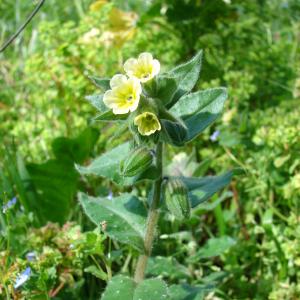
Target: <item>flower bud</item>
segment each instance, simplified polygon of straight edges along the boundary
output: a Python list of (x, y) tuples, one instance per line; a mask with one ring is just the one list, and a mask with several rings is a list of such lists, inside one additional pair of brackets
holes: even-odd
[(153, 161), (153, 155), (150, 150), (143, 146), (132, 150), (129, 154), (127, 158), (122, 162), (121, 163), (120, 170), (121, 168), (121, 174), (126, 177), (132, 177), (137, 175), (141, 173), (150, 167)]
[(191, 209), (188, 193), (187, 187), (185, 185), (180, 179), (169, 179), (165, 186), (165, 202), (168, 209), (170, 213), (174, 215), (176, 219), (182, 220), (190, 217), (190, 213)]

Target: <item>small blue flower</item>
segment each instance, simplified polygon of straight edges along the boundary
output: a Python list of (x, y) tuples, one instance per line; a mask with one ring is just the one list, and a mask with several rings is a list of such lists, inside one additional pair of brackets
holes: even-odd
[(216, 131), (215, 130), (211, 136), (210, 135), (210, 140), (214, 142), (215, 142), (220, 134), (220, 132), (221, 131), (217, 130)]
[(31, 269), (32, 268), (28, 267), (18, 276), (14, 285), (15, 290), (16, 289), (23, 285), (30, 277), (31, 273)]
[(110, 190), (108, 195), (107, 198), (108, 200), (112, 200), (113, 198), (113, 194), (111, 190)]
[(2, 209), (3, 213), (6, 213), (8, 209), (9, 209), (15, 205), (17, 201), (17, 198), (15, 197), (13, 198), (7, 202), (7, 203), (2, 206)]
[(36, 253), (34, 252), (28, 252), (26, 255), (26, 259), (30, 262), (37, 260), (36, 259)]

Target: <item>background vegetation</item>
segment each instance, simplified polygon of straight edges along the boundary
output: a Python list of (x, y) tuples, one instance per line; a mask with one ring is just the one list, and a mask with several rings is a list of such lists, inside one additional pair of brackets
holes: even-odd
[[(137, 252), (128, 246), (122, 247), (108, 238), (101, 226), (95, 228), (83, 215), (77, 201), (77, 191), (84, 191), (92, 195), (117, 195), (122, 189), (104, 179), (81, 177), (74, 168), (74, 163), (83, 164), (127, 138), (127, 134), (117, 132), (119, 127), (88, 122), (96, 114), (85, 99), (85, 95), (97, 93), (97, 89), (89, 79), (89, 75), (111, 76), (119, 70), (126, 59), (145, 51), (151, 52), (166, 70), (177, 63), (188, 59), (201, 49), (205, 52), (198, 89), (223, 85), (229, 88), (229, 99), (223, 115), (213, 127), (191, 143), (185, 152), (179, 148), (167, 151), (168, 161), (165, 167), (179, 174), (199, 176), (212, 174), (239, 166), (245, 174), (232, 182), (230, 187), (193, 211), (192, 219), (183, 223), (173, 220), (167, 213), (162, 215), (159, 224), (159, 244), (155, 244), (152, 259), (147, 271), (148, 276), (162, 276), (169, 284), (182, 283), (193, 288), (192, 299), (300, 299), (300, 219), (299, 215), (300, 181), (300, 111), (299, 107), (300, 89), (300, 3), (296, 0), (177, 0), (129, 1), (76, 0), (67, 5), (64, 1), (52, 0), (46, 2), (42, 9), (19, 39), (0, 55), (0, 204), (2, 208), (0, 215), (0, 298), (7, 299), (99, 299), (111, 275), (133, 273)], [(4, 42), (16, 29), (33, 8), (33, 2), (0, 0), (0, 42)], [(13, 288), (25, 268), (30, 266), (31, 276), (20, 288)], [(147, 198), (145, 186), (140, 185), (137, 192)], [(186, 299), (178, 291), (174, 291), (174, 299)]]

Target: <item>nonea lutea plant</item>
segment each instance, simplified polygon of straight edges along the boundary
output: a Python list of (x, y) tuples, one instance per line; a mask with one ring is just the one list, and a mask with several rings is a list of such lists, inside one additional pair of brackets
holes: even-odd
[(200, 91), (193, 91), (199, 77), (202, 58), (202, 50), (190, 60), (164, 73), (160, 73), (160, 62), (149, 53), (142, 53), (136, 58), (129, 58), (124, 65), (124, 74), (118, 74), (110, 78), (91, 77), (92, 82), (103, 92), (86, 98), (100, 112), (94, 120), (106, 122), (114, 122), (121, 128), (128, 129), (132, 137), (130, 141), (123, 143), (103, 154), (86, 166), (75, 166), (82, 175), (92, 174), (106, 178), (118, 185), (134, 187), (137, 182), (145, 181), (152, 186), (148, 201), (139, 196), (137, 191), (132, 194), (126, 193), (111, 198), (92, 197), (83, 193), (79, 193), (79, 199), (85, 213), (97, 226), (105, 222), (105, 232), (111, 239), (130, 246), (138, 251), (133, 278), (117, 274), (110, 279), (101, 299), (125, 300), (124, 294), (117, 294), (115, 289), (126, 290), (127, 299), (146, 299), (151, 292), (156, 293), (156, 299), (168, 299), (168, 286), (160, 279), (145, 279), (145, 272), (156, 234), (156, 227), (160, 211), (166, 210), (180, 221), (189, 218), (195, 207), (207, 200), (230, 182), (234, 172), (230, 171), (219, 176), (195, 177), (174, 177), (170, 174), (166, 174), (163, 169), (164, 145), (167, 144), (178, 147), (183, 147), (194, 139), (219, 117), (227, 97), (226, 89), (221, 87)]

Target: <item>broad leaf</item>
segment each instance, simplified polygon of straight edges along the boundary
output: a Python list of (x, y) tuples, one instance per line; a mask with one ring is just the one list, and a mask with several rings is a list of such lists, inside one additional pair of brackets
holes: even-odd
[(84, 98), (93, 106), (98, 110), (103, 113), (104, 112), (108, 110), (107, 106), (104, 104), (103, 99), (103, 94), (97, 94), (93, 95), (89, 95)]
[(119, 166), (121, 161), (127, 157), (130, 151), (130, 145), (127, 141), (127, 143), (121, 144), (92, 161), (91, 164), (85, 167), (83, 166), (76, 165), (76, 169), (78, 170), (80, 174), (87, 175), (95, 175), (107, 178), (113, 181), (118, 184), (124, 184), (124, 178), (120, 174)]
[(73, 162), (79, 163), (83, 163), (86, 158), (90, 155), (93, 148), (98, 139), (99, 135), (99, 131), (94, 128), (88, 127), (81, 132), (78, 137), (74, 138), (70, 138), (62, 137), (56, 138), (52, 143), (52, 148), (56, 158), (62, 160), (69, 161), (72, 165), (73, 169)]
[(168, 73), (169, 76), (174, 77), (177, 83), (178, 87), (176, 92), (173, 98), (168, 107), (168, 108), (172, 106), (181, 96), (191, 91), (197, 82), (200, 72), (201, 68), (202, 56), (202, 50), (201, 50), (189, 61), (183, 64), (176, 67), (170, 71)]
[(175, 77), (161, 76), (157, 78), (156, 87), (156, 93), (154, 97), (159, 99), (164, 106), (167, 106), (172, 100), (176, 91), (177, 91), (177, 83)]
[(147, 179), (151, 180), (155, 180), (158, 176), (156, 167), (151, 166), (146, 170), (142, 173), (136, 176), (132, 177), (125, 177), (120, 174), (120, 162), (127, 158), (130, 152), (130, 146), (129, 142), (126, 143), (122, 144), (103, 154), (91, 162), (90, 165), (86, 166), (75, 165), (78, 172), (83, 175), (94, 175), (103, 177), (111, 180), (117, 184), (125, 186), (129, 186), (136, 182)]
[(204, 259), (213, 257), (221, 255), (231, 247), (236, 244), (235, 240), (228, 236), (223, 236), (219, 238), (213, 238), (209, 239), (207, 243), (197, 251), (197, 253), (189, 258), (189, 262), (196, 262), (200, 260), (200, 259)]
[(44, 163), (38, 164), (31, 163), (26, 165), (20, 162), (18, 166), (21, 179), (26, 190), (26, 195), (29, 208), (36, 214), (41, 223), (47, 223), (48, 221), (57, 222), (63, 224), (67, 219), (70, 213), (77, 188), (79, 176), (74, 167), (74, 162), (82, 163), (90, 154), (98, 138), (99, 134), (97, 130), (92, 128), (85, 128), (77, 138), (70, 138), (60, 137), (54, 140), (52, 144), (53, 151), (55, 155), (55, 159), (49, 160)]
[(122, 275), (119, 275), (114, 277), (110, 280), (106, 289), (102, 296), (101, 300), (172, 300), (169, 298), (167, 285), (163, 281), (159, 279), (147, 279), (138, 284), (135, 283), (133, 279)]
[(163, 276), (172, 279), (181, 279), (188, 278), (189, 276), (189, 271), (185, 266), (178, 263), (175, 259), (176, 258), (168, 257), (156, 256), (158, 257), (151, 257), (148, 262), (147, 266), (146, 273), (153, 276)]
[(49, 221), (63, 223), (65, 222), (70, 212), (72, 205), (71, 203), (76, 192), (77, 186), (78, 175), (74, 169), (74, 167), (68, 162), (57, 160), (50, 160), (42, 164), (28, 164), (27, 168), (30, 178), (31, 183), (35, 190), (39, 205), (36, 212), (40, 215), (43, 222)]
[(201, 178), (189, 177), (191, 178), (185, 177), (179, 177), (186, 185), (189, 191), (189, 197), (191, 202), (191, 206), (194, 207), (207, 200), (214, 194), (229, 184), (234, 174), (233, 170), (219, 176), (209, 176)]
[(175, 146), (183, 146), (187, 137), (187, 130), (184, 124), (177, 122), (173, 122), (169, 120), (161, 119), (160, 120), (162, 128), (162, 133), (163, 133), (162, 137), (164, 141)]
[(225, 88), (218, 88), (214, 89), (211, 89), (194, 93), (184, 96), (172, 107), (171, 112), (176, 116), (182, 118), (188, 130), (188, 135), (186, 141), (187, 142), (193, 139), (215, 121), (220, 115), (223, 109), (224, 104), (227, 97), (227, 92)]
[(110, 90), (110, 79), (108, 78), (102, 78), (94, 76), (89, 76), (88, 78), (98, 87), (104, 91), (108, 90), (109, 88)]
[(169, 287), (169, 291), (170, 299), (173, 300), (204, 300), (204, 296), (214, 288), (213, 286), (205, 285), (203, 285), (191, 286), (187, 284), (184, 284), (180, 285), (172, 285)]
[(80, 192), (79, 196), (79, 200), (86, 214), (98, 227), (102, 222), (106, 222), (106, 234), (117, 241), (130, 245), (141, 252), (144, 250), (144, 241), (146, 217), (147, 212), (142, 202), (137, 198), (129, 194), (124, 194), (111, 200), (104, 198), (94, 198)]
[(212, 88), (214, 89), (209, 89), (192, 93), (182, 96), (174, 106), (170, 110), (176, 117), (180, 117), (185, 119), (196, 114), (201, 111), (201, 112), (205, 112), (208, 106), (212, 103), (216, 106), (220, 102), (224, 102), (227, 96), (226, 88)]
[(91, 120), (96, 121), (119, 121), (126, 120), (129, 114), (115, 114), (111, 111), (113, 110), (108, 110), (98, 115)]
[(134, 294), (133, 300), (159, 300), (157, 299), (166, 300), (170, 300), (170, 298), (168, 294), (168, 289), (166, 283), (160, 279), (156, 278), (154, 279), (148, 279), (141, 282), (136, 288)]
[(109, 282), (106, 288), (104, 293), (102, 295), (101, 300), (132, 300), (134, 292), (135, 286), (136, 285), (133, 279), (126, 276), (120, 275), (113, 277)]

